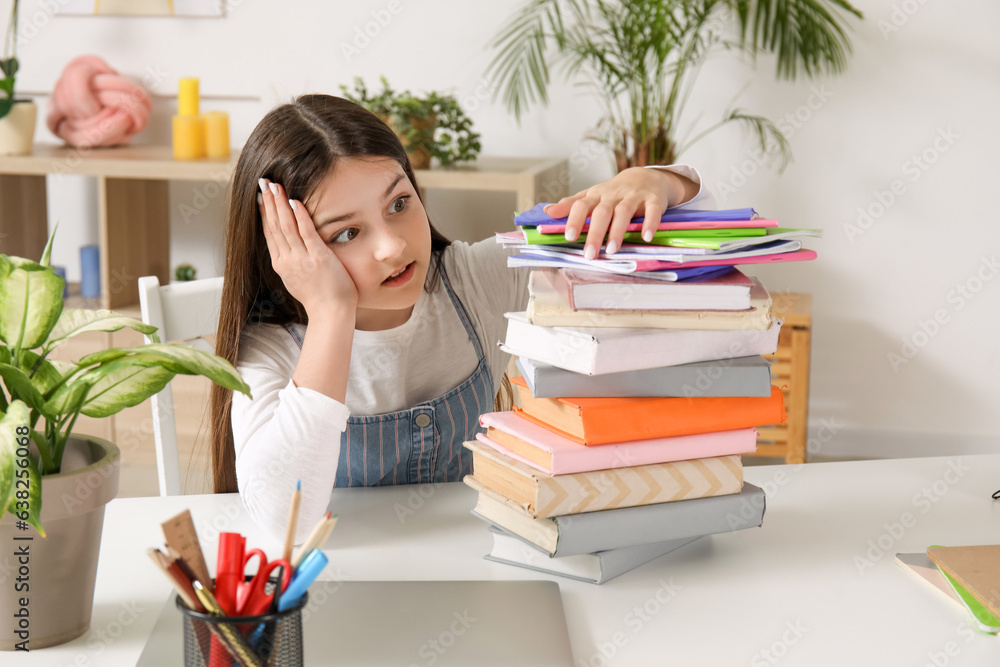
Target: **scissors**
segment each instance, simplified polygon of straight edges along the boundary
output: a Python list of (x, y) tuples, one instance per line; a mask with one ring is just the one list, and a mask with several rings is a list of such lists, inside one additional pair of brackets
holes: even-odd
[(238, 616), (255, 616), (265, 613), (271, 605), (273, 593), (266, 593), (266, 587), (275, 569), (282, 567), (281, 578), (276, 587), (283, 592), (287, 587), (292, 575), (292, 567), (288, 560), (282, 559), (268, 561), (264, 552), (260, 549), (252, 549), (245, 554), (243, 562), (244, 570), (249, 562), (254, 556), (258, 557), (258, 569), (249, 582), (238, 584), (236, 603)]

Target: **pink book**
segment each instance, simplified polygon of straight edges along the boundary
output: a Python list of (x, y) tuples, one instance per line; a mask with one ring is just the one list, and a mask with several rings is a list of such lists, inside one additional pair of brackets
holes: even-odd
[(535, 424), (511, 412), (493, 412), (480, 415), (480, 425), (494, 429), (492, 438), (482, 434), (476, 434), (479, 441), (538, 470), (554, 475), (575, 473), (755, 452), (757, 429), (749, 428), (692, 435), (631, 441), (625, 443), (584, 446)]
[[(726, 229), (735, 228), (746, 228), (779, 227), (779, 221), (771, 219), (755, 219), (751, 220), (701, 221), (661, 222), (656, 230)], [(544, 234), (553, 233), (565, 233), (566, 223), (554, 223), (552, 224), (541, 224), (537, 226), (537, 231)], [(642, 231), (643, 223), (630, 223), (625, 231)], [(580, 233), (586, 233), (589, 229), (590, 223), (586, 223)]]

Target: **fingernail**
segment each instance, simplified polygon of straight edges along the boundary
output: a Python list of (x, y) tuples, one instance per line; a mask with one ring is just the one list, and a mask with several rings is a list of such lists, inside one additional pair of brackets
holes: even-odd
[(278, 193), (278, 188), (276, 184), (274, 183), (268, 183), (268, 185), (272, 193), (272, 194), (277, 195)]
[(263, 193), (265, 192), (267, 187), (267, 183), (265, 179), (264, 178), (260, 178), (258, 182), (262, 194)]
[(596, 255), (596, 249), (591, 245), (585, 246), (585, 258), (589, 260), (595, 259)]
[(643, 233), (642, 237), (645, 242), (651, 242), (653, 238), (653, 232), (650, 230), (645, 230)]
[(614, 254), (618, 249), (618, 245), (616, 241), (612, 240), (607, 243), (606, 254)]
[(257, 193), (256, 198), (258, 205), (262, 205), (263, 203), (263, 197), (261, 193)]
[(567, 228), (564, 234), (566, 240), (569, 241), (574, 241), (576, 237), (575, 233), (571, 230), (572, 229)]
[(297, 205), (295, 201), (295, 200), (290, 199), (289, 198), (288, 203), (290, 207), (293, 212), (296, 210)]

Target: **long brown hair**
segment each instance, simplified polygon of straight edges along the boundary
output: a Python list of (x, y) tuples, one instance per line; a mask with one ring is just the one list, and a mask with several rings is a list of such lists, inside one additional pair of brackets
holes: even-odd
[[(256, 201), (259, 178), (266, 178), (283, 186), (290, 197), (305, 202), (323, 179), (331, 173), (341, 158), (388, 157), (400, 164), (419, 197), (419, 190), (406, 151), (393, 131), (374, 114), (347, 100), (327, 95), (304, 95), (269, 112), (254, 129), (241, 152), (233, 175), (226, 235), (225, 275), (219, 324), (216, 336), (216, 353), (236, 366), (240, 337), (246, 325), (258, 323), (283, 324), (293, 323), (308, 324), (303, 306), (289, 294), (272, 266)], [(231, 419), (232, 391), (213, 384), (211, 391), (211, 433), (213, 484), (216, 493), (238, 491)], [(431, 274), (426, 286), (429, 292), (436, 289), (439, 282), (441, 254), (451, 242), (431, 224)]]

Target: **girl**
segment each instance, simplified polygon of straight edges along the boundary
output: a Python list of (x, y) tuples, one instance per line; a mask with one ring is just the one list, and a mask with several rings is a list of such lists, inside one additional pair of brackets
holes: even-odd
[[(217, 353), (235, 365), (251, 388), (253, 399), (212, 386), (214, 491), (239, 491), (251, 516), (277, 536), (282, 534), (292, 488), (303, 481), (298, 540), (326, 512), (333, 487), (457, 481), (471, 471), (471, 453), (461, 445), (479, 432), (478, 415), (501, 407), (499, 388), (511, 389), (504, 371), (510, 358), (497, 347), (507, 328), (503, 313), (526, 308), (528, 270), (506, 268), (506, 251), (491, 238), (472, 245), (449, 241), (429, 223), (406, 152), (393, 132), (373, 114), (341, 98), (310, 94), (270, 111), (255, 129), (242, 150), (234, 175), (228, 225), (223, 303), (217, 336)], [(619, 248), (631, 217), (645, 213), (649, 235), (664, 209), (700, 198), (700, 178), (692, 167), (629, 170), (546, 208), (547, 214), (568, 218), (567, 239), (576, 239), (587, 216), (592, 218), (585, 252), (594, 257), (607, 230), (609, 254)]]

